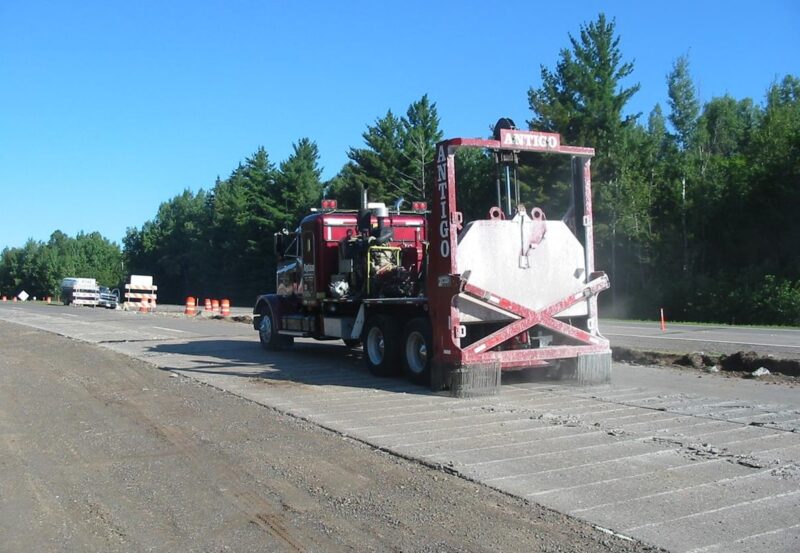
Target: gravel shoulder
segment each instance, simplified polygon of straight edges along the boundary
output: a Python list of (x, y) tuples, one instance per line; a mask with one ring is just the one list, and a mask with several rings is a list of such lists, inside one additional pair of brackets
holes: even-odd
[(638, 552), (655, 550), (639, 543), (616, 538), (578, 520), (439, 471), (388, 454), (246, 400), (111, 351), (17, 325), (0, 323), (0, 529), (4, 551), (469, 551)]

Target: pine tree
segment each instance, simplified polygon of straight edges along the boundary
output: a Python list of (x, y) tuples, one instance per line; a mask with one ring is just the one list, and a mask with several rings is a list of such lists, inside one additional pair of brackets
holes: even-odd
[(278, 192), (277, 210), (281, 212), (276, 223), (292, 226), (312, 207), (318, 204), (322, 194), (321, 174), (322, 170), (319, 166), (319, 153), (316, 143), (307, 138), (303, 138), (293, 145), (293, 153), (285, 161), (281, 162), (276, 177), (276, 185)]
[(408, 169), (404, 175), (406, 198), (417, 199), (424, 199), (428, 197), (430, 185), (426, 180), (426, 168), (433, 161), (436, 143), (442, 140), (443, 134), (439, 128), (439, 119), (435, 103), (430, 103), (426, 93), (420, 100), (411, 104), (408, 109), (406, 116), (402, 121), (404, 133), (403, 140), (403, 153), (408, 165)]

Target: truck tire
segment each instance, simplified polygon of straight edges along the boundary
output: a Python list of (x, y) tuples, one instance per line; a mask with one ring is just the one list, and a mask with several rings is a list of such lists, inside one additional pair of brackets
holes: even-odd
[(373, 315), (367, 321), (364, 328), (363, 341), (364, 358), (368, 368), (372, 374), (383, 377), (394, 376), (399, 373), (399, 362), (401, 346), (401, 335), (399, 325), (396, 321), (385, 315)]
[(270, 351), (280, 350), (293, 345), (293, 337), (289, 336), (285, 336), (278, 334), (277, 329), (270, 307), (266, 305), (261, 308), (260, 314), (261, 318), (259, 325), (259, 337), (262, 347), (266, 350)]
[(420, 317), (411, 320), (406, 324), (403, 335), (403, 349), (402, 356), (405, 375), (412, 383), (425, 386), (430, 386), (431, 380), (432, 338), (431, 326), (428, 319)]

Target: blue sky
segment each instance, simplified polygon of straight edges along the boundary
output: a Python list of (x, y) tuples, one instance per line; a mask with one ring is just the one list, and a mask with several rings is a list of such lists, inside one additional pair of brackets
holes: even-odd
[(348, 147), (361, 145), (364, 128), (390, 109), (399, 114), (425, 93), (437, 104), (445, 136), (483, 136), (499, 116), (509, 116), (521, 125), (528, 119), (527, 90), (540, 84), (539, 66), (555, 67), (559, 50), (568, 46), (568, 32), (577, 35), (581, 23), (593, 20), (601, 10), (616, 20), (622, 54), (636, 66), (628, 85), (638, 81), (642, 86), (627, 111), (647, 115), (658, 101), (666, 108), (666, 75), (677, 56), (689, 52), (692, 72), (702, 100), (725, 94), (762, 101), (768, 84), (787, 74), (800, 75), (800, 1), (636, 1), (552, 3), (525, 1), (353, 2), (224, 1), (69, 1), (3, 0), (0, 4), (0, 229), (0, 248), (22, 246), (28, 238), (46, 241), (56, 228), (69, 234), (96, 231), (119, 243), (128, 227), (139, 227), (154, 216), (159, 204), (186, 189), (211, 188), (217, 176), (224, 177), (262, 144), (276, 164), (290, 155), (292, 143), (306, 136), (318, 143), (325, 178), (333, 177), (345, 162)]

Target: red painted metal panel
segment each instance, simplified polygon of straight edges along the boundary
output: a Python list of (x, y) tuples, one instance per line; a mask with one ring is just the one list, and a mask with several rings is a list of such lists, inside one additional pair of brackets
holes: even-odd
[[(596, 333), (596, 294), (609, 286), (607, 277), (594, 275), (590, 161), (595, 149), (563, 145), (558, 134), (503, 129), (498, 140), (470, 138), (456, 138), (438, 143), (436, 150), (436, 182), (430, 216), (428, 220), (429, 257), (427, 285), (434, 344), (433, 358), (434, 370), (444, 371), (467, 364), (500, 361), (502, 369), (545, 365), (547, 360), (574, 357), (580, 354), (607, 351), (608, 341)], [(581, 158), (583, 163), (584, 219), (586, 270), (593, 280), (584, 286), (584, 291), (564, 298), (541, 310), (534, 311), (503, 298), (498, 294), (472, 286), (457, 273), (456, 259), (457, 235), (461, 227), (461, 215), (456, 204), (455, 151), (460, 147), (468, 147), (507, 151), (537, 151), (563, 154)], [(461, 349), (461, 339), (465, 334), (455, 299), (463, 291), (515, 314), (521, 318), (465, 348)], [(492, 349), (537, 325), (547, 328), (579, 343), (575, 345), (499, 351)], [(553, 317), (578, 301), (589, 301), (589, 331), (565, 323)]]

